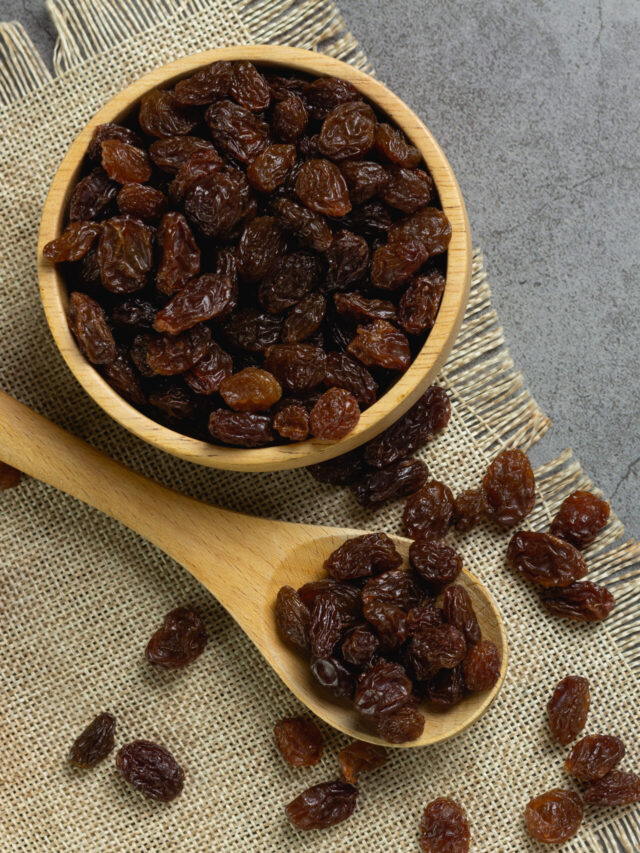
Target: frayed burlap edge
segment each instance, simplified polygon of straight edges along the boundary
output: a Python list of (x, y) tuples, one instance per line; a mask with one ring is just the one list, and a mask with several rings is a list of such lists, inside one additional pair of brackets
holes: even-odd
[[(503, 332), (494, 309), (480, 251), (473, 253), (473, 285), (469, 305), (458, 341), (441, 377), (463, 422), (473, 433), (474, 440), (489, 455), (504, 447), (529, 447), (542, 437), (551, 424), (531, 395), (506, 349)], [(56, 77), (72, 72), (76, 66), (127, 39), (166, 23), (171, 17), (186, 18), (206, 9), (206, 0), (47, 0), (46, 4), (59, 33), (53, 64)], [(219, 0), (246, 32), (248, 42), (284, 43), (323, 51), (371, 73), (371, 66), (334, 5), (326, 0), (283, 0), (275, 5), (271, 0)], [(640, 675), (640, 626), (637, 615), (638, 593), (640, 586), (640, 544), (631, 541), (612, 547), (623, 534), (623, 526), (613, 513), (603, 534), (587, 553), (593, 581), (606, 582), (615, 592), (618, 606), (603, 628), (619, 650), (632, 678)], [(20, 23), (0, 24), (0, 107), (7, 106), (50, 82), (52, 77)], [(564, 498), (577, 487), (598, 491), (569, 450), (535, 471), (541, 501), (530, 521), (533, 528), (546, 526)], [(640, 814), (618, 809), (598, 829), (586, 829), (563, 849), (574, 851), (636, 852), (640, 845)]]

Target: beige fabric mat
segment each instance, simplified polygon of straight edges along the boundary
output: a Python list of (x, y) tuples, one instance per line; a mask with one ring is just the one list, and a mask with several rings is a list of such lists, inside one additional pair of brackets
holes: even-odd
[[(594, 580), (613, 579), (619, 605), (606, 625), (592, 627), (552, 620), (539, 608), (534, 593), (508, 571), (503, 558), (508, 536), (483, 527), (457, 540), (471, 570), (490, 586), (506, 619), (511, 649), (510, 668), (501, 695), (482, 721), (454, 741), (435, 748), (394, 752), (387, 766), (362, 781), (360, 801), (353, 819), (323, 834), (298, 832), (285, 821), (282, 805), (308, 785), (336, 776), (335, 752), (346, 740), (325, 727), (326, 755), (318, 766), (304, 771), (285, 766), (273, 747), (272, 726), (279, 717), (302, 710), (218, 604), (175, 563), (115, 522), (36, 481), (0, 495), (0, 851), (31, 851), (276, 853), (397, 853), (418, 850), (418, 819), (425, 803), (440, 794), (456, 797), (470, 814), (475, 851), (515, 853), (543, 849), (526, 838), (520, 813), (529, 797), (554, 786), (571, 784), (561, 769), (565, 751), (550, 742), (542, 709), (555, 681), (571, 672), (590, 678), (594, 696), (587, 730), (623, 734), (630, 750), (625, 764), (640, 769), (639, 703), (638, 546), (611, 546), (623, 531), (615, 517), (589, 556)], [(48, 184), (71, 139), (107, 99), (144, 72), (186, 53), (236, 43), (273, 41), (323, 49), (367, 69), (366, 60), (330, 2), (208, 0), (48, 0), (60, 35), (52, 78), (19, 25), (0, 26), (0, 387), (133, 467), (204, 500), (285, 519), (398, 531), (400, 505), (366, 514), (345, 491), (317, 485), (304, 471), (256, 476), (210, 471), (156, 452), (108, 420), (71, 377), (54, 346), (39, 304), (35, 267), (36, 228)], [(456, 489), (473, 485), (499, 447), (532, 444), (550, 426), (512, 364), (494, 311), (480, 253), (475, 255), (472, 296), (459, 340), (441, 378), (452, 395), (454, 414), (449, 430), (423, 453), (433, 473)], [(170, 806), (147, 802), (117, 779), (112, 758), (91, 772), (72, 771), (65, 760), (69, 744), (94, 714), (107, 708), (118, 717), (118, 743), (143, 736), (167, 744), (187, 770), (184, 794)], [(192, 604), (202, 613), (212, 638), (206, 653), (186, 672), (156, 673), (143, 662), (143, 646), (165, 612), (179, 604)], [(640, 822), (637, 808), (588, 812), (578, 838), (563, 848), (570, 851), (639, 850)], [(575, 488), (592, 486), (569, 452), (538, 470), (539, 500), (529, 525), (543, 529), (561, 500)]]

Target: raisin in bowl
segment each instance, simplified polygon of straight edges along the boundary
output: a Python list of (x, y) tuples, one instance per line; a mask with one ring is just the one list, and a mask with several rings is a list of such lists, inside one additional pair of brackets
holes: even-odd
[(471, 265), (470, 235), (463, 199), (448, 162), (428, 130), (401, 100), (366, 74), (325, 55), (293, 48), (258, 46), (220, 49), (184, 58), (148, 74), (108, 102), (74, 140), (53, 181), (42, 213), (37, 266), (45, 314), (59, 349), (76, 378), (99, 405), (120, 424), (158, 448), (197, 463), (231, 470), (264, 471), (311, 465), (351, 451), (394, 423), (430, 385), (454, 344), (467, 302)]

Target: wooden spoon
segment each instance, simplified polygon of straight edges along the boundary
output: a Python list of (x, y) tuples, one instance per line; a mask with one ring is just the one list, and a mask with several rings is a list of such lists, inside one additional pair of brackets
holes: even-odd
[[(324, 721), (352, 737), (382, 744), (348, 702), (337, 700), (316, 685), (302, 656), (288, 648), (277, 634), (273, 606), (278, 589), (286, 583), (296, 588), (323, 575), (322, 562), (339, 544), (363, 531), (283, 522), (248, 516), (204, 504), (178, 493), (124, 467), (0, 391), (0, 459), (106, 513), (153, 543), (181, 564), (213, 594), (262, 653), (268, 663), (300, 701)], [(473, 694), (445, 713), (423, 709), (427, 722), (422, 737), (404, 746), (419, 746), (443, 741), (463, 731), (485, 712), (503, 684), (507, 663), (507, 644), (503, 623), (495, 602), (482, 584), (465, 569), (459, 581), (470, 593), (484, 638), (493, 641), (502, 653), (502, 667), (499, 681), (490, 692)], [(393, 536), (397, 547), (406, 559), (410, 540)]]

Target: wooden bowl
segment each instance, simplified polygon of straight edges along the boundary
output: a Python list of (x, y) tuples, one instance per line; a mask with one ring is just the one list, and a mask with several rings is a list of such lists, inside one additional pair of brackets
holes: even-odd
[[(88, 123), (71, 145), (54, 178), (43, 209), (38, 244), (38, 272), (41, 296), (47, 320), (57, 345), (75, 377), (94, 400), (114, 419), (137, 436), (158, 448), (193, 462), (216, 468), (247, 471), (264, 471), (293, 468), (321, 462), (349, 451), (369, 440), (396, 421), (421, 395), (432, 382), (453, 347), (465, 311), (471, 276), (471, 248), (469, 227), (464, 203), (456, 179), (446, 158), (434, 138), (413, 111), (381, 83), (347, 64), (323, 54), (289, 47), (259, 45), (224, 48), (187, 56), (150, 72), (111, 99)], [(297, 443), (253, 449), (220, 446), (186, 436), (158, 423), (136, 410), (105, 381), (79, 350), (67, 324), (67, 290), (60, 272), (42, 256), (43, 246), (63, 232), (70, 195), (79, 177), (94, 128), (103, 123), (121, 121), (145, 93), (156, 87), (166, 87), (212, 62), (222, 60), (249, 60), (262, 65), (319, 76), (332, 76), (346, 79), (399, 127), (420, 151), (436, 185), (442, 207), (451, 224), (452, 234), (447, 256), (446, 286), (435, 324), (422, 348), (404, 375), (373, 405), (363, 412), (356, 428), (342, 440), (329, 443), (313, 439)]]

